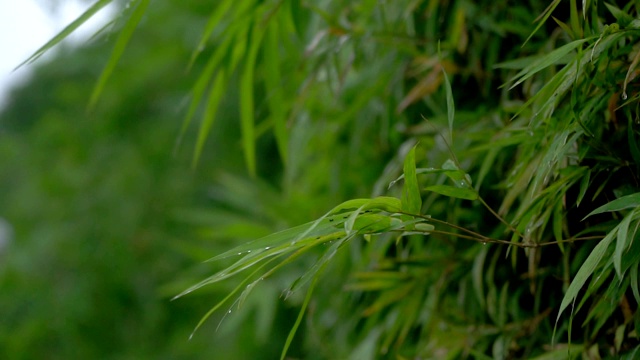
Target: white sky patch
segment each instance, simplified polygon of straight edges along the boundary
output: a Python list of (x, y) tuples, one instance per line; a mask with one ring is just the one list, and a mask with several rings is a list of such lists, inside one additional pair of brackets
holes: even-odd
[[(15, 71), (13, 70), (60, 31), (84, 12), (92, 4), (87, 2), (81, 3), (75, 0), (61, 1), (58, 8), (54, 12), (42, 6), (42, 1), (30, 0), (0, 0), (0, 107), (5, 103), (8, 92), (12, 85), (16, 84), (27, 77), (31, 70), (31, 65), (26, 65)], [(103, 9), (91, 19), (81, 26), (68, 40), (74, 43), (81, 43), (87, 40), (106, 23), (113, 14), (112, 8), (108, 7)], [(40, 59), (36, 60), (36, 64), (40, 61), (55, 52), (55, 47)]]

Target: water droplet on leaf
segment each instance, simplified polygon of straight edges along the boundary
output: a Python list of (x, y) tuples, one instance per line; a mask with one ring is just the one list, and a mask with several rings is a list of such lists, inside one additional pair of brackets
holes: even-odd
[(623, 100), (627, 100), (628, 96), (626, 93), (627, 92), (623, 92), (621, 95), (621, 99)]

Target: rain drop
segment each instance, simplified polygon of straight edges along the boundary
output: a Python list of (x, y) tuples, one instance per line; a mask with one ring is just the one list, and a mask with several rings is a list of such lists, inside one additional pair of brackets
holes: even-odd
[(230, 314), (231, 313), (231, 309), (230, 311), (229, 309), (227, 313)]
[(242, 255), (242, 253), (240, 252), (238, 252), (237, 255)]
[(266, 248), (265, 246), (265, 250), (269, 250), (270, 248), (268, 245)]
[(628, 96), (626, 93), (627, 92), (623, 92), (621, 95), (621, 99), (623, 100), (627, 100)]

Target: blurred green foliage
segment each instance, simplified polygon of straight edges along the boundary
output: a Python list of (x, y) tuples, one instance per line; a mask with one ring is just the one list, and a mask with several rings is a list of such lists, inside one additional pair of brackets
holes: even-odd
[[(314, 359), (435, 358), (543, 359), (633, 357), (638, 348), (638, 229), (640, 223), (638, 121), (639, 3), (568, 1), (503, 3), (479, 0), (374, 2), (224, 0), (211, 5), (199, 2), (138, 0), (123, 5), (111, 28), (83, 49), (67, 50), (37, 69), (33, 80), (13, 93), (12, 101), (0, 116), (0, 180), (0, 215), (13, 226), (14, 239), (4, 251), (0, 271), (0, 350), (11, 358), (183, 358), (269, 358), (286, 357)], [(87, 112), (92, 92), (101, 96)], [(228, 279), (244, 270), (244, 280)], [(187, 296), (168, 301), (186, 289)], [(186, 341), (198, 324), (205, 325)], [(197, 264), (216, 255), (216, 261)]]

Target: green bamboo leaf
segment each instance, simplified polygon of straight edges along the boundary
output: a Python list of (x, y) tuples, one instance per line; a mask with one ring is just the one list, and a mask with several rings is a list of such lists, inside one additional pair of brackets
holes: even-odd
[[(277, 259), (277, 257), (272, 258), (272, 259), (258, 267), (249, 275), (241, 282), (224, 298), (210, 309), (202, 317), (189, 336), (189, 340), (191, 340), (197, 331), (206, 321), (212, 314), (222, 306), (234, 295), (241, 289), (261, 270), (267, 265)], [(179, 297), (176, 297), (172, 299), (173, 301)]]
[(412, 214), (419, 214), (421, 210), (421, 205), (422, 201), (416, 175), (415, 154), (416, 146), (414, 146), (407, 155), (404, 162), (404, 172), (405, 178), (402, 195), (402, 211)]
[(616, 20), (621, 26), (626, 27), (630, 22), (634, 20), (634, 18), (628, 13), (611, 4), (605, 2), (604, 4), (611, 13), (616, 19)]
[(455, 109), (454, 102), (451, 85), (448, 78), (443, 66), (442, 73), (443, 71), (445, 89), (446, 97), (447, 111), (447, 115), (449, 130), (449, 139), (452, 144), (453, 141), (453, 125), (455, 113)]
[(150, 1), (151, 0), (139, 0), (131, 16), (128, 20), (119, 34), (109, 59), (99, 78), (90, 98), (88, 108), (90, 109), (94, 107), (107, 81), (115, 68), (136, 28), (143, 16)]
[(215, 52), (209, 59), (204, 69), (196, 81), (192, 89), (190, 103), (186, 114), (183, 120), (179, 135), (175, 145), (175, 151), (179, 147), (184, 136), (203, 97), (209, 83), (215, 71), (227, 52), (229, 47), (234, 37), (228, 35), (223, 42), (217, 47)]
[(547, 20), (552, 13), (558, 5), (560, 2), (560, 0), (553, 0), (552, 2), (536, 20), (539, 23), (536, 27), (525, 41), (522, 46), (523, 48), (533, 36)]
[(299, 326), (303, 317), (307, 307), (311, 299), (312, 294), (320, 274), (324, 267), (324, 265), (316, 274), (313, 279), (311, 284), (307, 292), (301, 308), (295, 323), (289, 333), (284, 346), (280, 359), (284, 360), (287, 352), (291, 344)]
[(15, 68), (14, 71), (25, 65), (33, 62), (36, 60), (47, 51), (59, 43), (72, 33), (94, 15), (107, 5), (113, 1), (111, 0), (98, 0), (82, 14), (51, 39)]
[(556, 321), (556, 325), (564, 310), (577, 298), (578, 294), (590, 276), (591, 276), (602, 259), (612, 241), (616, 236), (619, 227), (616, 227), (606, 235), (604, 239), (600, 241), (592, 251), (581, 267), (569, 286), (564, 296), (559, 309)]
[(629, 195), (621, 197), (606, 204), (596, 209), (583, 218), (582, 220), (584, 220), (590, 216), (606, 212), (610, 212), (619, 211), (631, 208), (635, 208), (640, 206), (640, 192)]
[(618, 227), (618, 231), (614, 254), (613, 259), (614, 266), (617, 275), (620, 280), (622, 280), (622, 258), (624, 253), (628, 250), (631, 243), (631, 234), (629, 233), (629, 229), (632, 219), (635, 218), (635, 211), (632, 211), (621, 221)]
[(246, 165), (250, 175), (255, 178), (256, 172), (255, 141), (254, 106), (254, 74), (256, 58), (263, 38), (264, 31), (258, 24), (254, 24), (251, 39), (251, 45), (245, 63), (244, 69), (240, 79), (240, 112), (243, 148), (245, 156)]
[(579, 206), (585, 195), (589, 185), (591, 172), (592, 171), (588, 170), (587, 171), (586, 175), (582, 177), (580, 184), (579, 191), (576, 202), (577, 206)]
[(548, 54), (535, 61), (531, 64), (519, 72), (513, 79), (516, 82), (508, 88), (510, 90), (522, 83), (540, 71), (564, 59), (564, 57), (590, 39), (580, 39), (567, 44), (552, 51)]
[[(428, 168), (417, 168), (416, 171), (416, 175), (425, 174), (442, 174), (442, 173), (446, 174), (450, 172), (459, 172), (459, 170), (448, 170), (444, 169)], [(403, 174), (396, 178), (395, 180), (391, 181), (388, 187), (389, 189), (399, 181), (403, 179), (404, 179), (405, 175)]]
[(634, 297), (636, 301), (636, 303), (640, 304), (640, 291), (638, 282), (639, 280), (638, 274), (639, 268), (637, 264), (635, 266), (631, 266), (630, 271), (630, 283)]
[[(219, 2), (215, 9), (210, 16), (208, 21), (203, 32), (200, 40), (196, 48), (192, 54), (187, 68), (190, 69), (200, 53), (201, 53), (213, 32), (229, 9), (235, 2), (231, 0), (227, 0), (225, 1)], [(243, 1), (245, 2), (240, 2), (240, 6), (250, 3), (249, 1)]]
[(214, 121), (218, 106), (224, 92), (224, 87), (226, 80), (226, 75), (224, 70), (220, 70), (216, 75), (211, 89), (208, 98), (207, 104), (197, 137), (192, 164), (194, 168), (197, 164), (201, 155), (204, 145)]
[(434, 185), (426, 188), (424, 190), (433, 192), (450, 197), (463, 199), (470, 200), (474, 200), (478, 199), (478, 195), (476, 191), (472, 189), (468, 188), (461, 188), (453, 186), (443, 185)]
[(335, 241), (314, 264), (312, 267), (311, 267), (289, 287), (289, 289), (285, 291), (285, 299), (291, 294), (297, 291), (311, 279), (317, 276), (320, 270), (325, 267), (328, 262), (334, 257), (340, 247), (342, 247), (345, 243), (353, 238), (356, 234), (355, 233), (348, 235), (346, 234), (342, 237), (336, 240)]
[(269, 24), (267, 31), (264, 50), (265, 80), (265, 84), (268, 92), (267, 97), (272, 120), (274, 127), (274, 132), (281, 159), (285, 165), (288, 163), (288, 139), (286, 127), (286, 120), (287, 112), (283, 92), (283, 78), (281, 74), (279, 61), (280, 57), (278, 38), (279, 23), (274, 21)]

